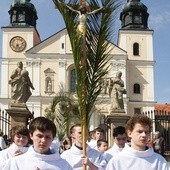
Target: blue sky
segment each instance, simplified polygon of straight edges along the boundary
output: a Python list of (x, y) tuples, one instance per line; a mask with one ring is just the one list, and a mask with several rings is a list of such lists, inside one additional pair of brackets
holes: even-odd
[[(148, 24), (149, 28), (154, 30), (154, 57), (156, 62), (155, 65), (154, 79), (155, 81), (155, 100), (159, 103), (170, 103), (170, 53), (169, 55), (170, 49), (170, 1), (166, 0), (140, 0), (148, 7), (148, 11), (150, 15)], [(37, 10), (38, 16), (37, 25), (37, 29), (39, 32), (42, 41), (43, 40), (50, 36), (58, 31), (64, 27), (64, 23), (62, 18), (58, 11), (54, 7), (53, 0), (30, 0), (35, 6)], [(9, 25), (9, 17), (8, 10), (10, 9), (10, 5), (13, 0), (0, 0), (0, 27)], [(0, 31), (0, 58), (2, 54), (2, 31)], [(119, 16), (118, 14), (117, 25), (116, 29), (120, 28)], [(124, 4), (128, 1), (124, 0)]]

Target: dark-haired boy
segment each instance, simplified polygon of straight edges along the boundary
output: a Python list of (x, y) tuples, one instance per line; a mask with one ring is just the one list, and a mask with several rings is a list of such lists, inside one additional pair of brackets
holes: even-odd
[(105, 153), (106, 150), (107, 152), (108, 148), (108, 142), (104, 139), (100, 139), (97, 141), (97, 145), (98, 151), (102, 153), (102, 154)]
[(88, 145), (92, 148), (97, 150), (97, 142), (99, 139), (103, 139), (104, 134), (104, 130), (102, 128), (98, 127), (96, 128), (92, 131), (92, 138), (88, 143)]
[(116, 127), (113, 131), (113, 136), (114, 142), (113, 146), (104, 153), (104, 156), (107, 162), (109, 162), (110, 159), (118, 153), (122, 151), (125, 146), (125, 144), (127, 141), (127, 137), (125, 129), (125, 127), (121, 126)]
[(70, 166), (66, 161), (61, 158), (58, 152), (54, 153), (50, 150), (50, 147), (53, 140), (56, 135), (56, 127), (54, 123), (50, 120), (44, 117), (38, 117), (34, 119), (33, 119), (29, 125), (30, 138), (32, 139), (33, 143), (33, 145), (29, 147), (28, 151), (24, 154), (13, 158), (8, 162), (4, 168), (4, 170), (43, 170), (47, 169), (54, 170), (63, 170), (63, 165), (65, 170), (73, 170)]

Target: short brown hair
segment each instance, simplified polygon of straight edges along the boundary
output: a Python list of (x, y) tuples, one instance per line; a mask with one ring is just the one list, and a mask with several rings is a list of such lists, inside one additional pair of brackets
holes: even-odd
[(55, 124), (49, 119), (44, 117), (37, 117), (33, 119), (29, 125), (29, 131), (32, 136), (34, 134), (32, 133), (36, 130), (38, 130), (42, 132), (49, 131), (51, 131), (53, 135), (53, 139), (56, 135), (56, 130), (57, 132)]
[(139, 115), (132, 116), (128, 121), (126, 125), (126, 130), (128, 130), (133, 131), (134, 127), (137, 123), (147, 126), (149, 126), (150, 132), (152, 128), (152, 121), (149, 117), (142, 115), (139, 114)]
[(102, 128), (98, 127), (93, 130), (94, 133), (99, 132), (103, 133), (104, 135), (104, 130)]
[(16, 135), (21, 135), (29, 137), (27, 138), (30, 139), (29, 131), (27, 127), (25, 126), (18, 126), (20, 125), (12, 127), (12, 129), (10, 131), (10, 136), (12, 141), (14, 141), (15, 134)]
[(97, 145), (99, 148), (102, 144), (103, 143), (109, 144), (107, 143), (109, 142), (104, 139), (100, 139), (97, 141)]

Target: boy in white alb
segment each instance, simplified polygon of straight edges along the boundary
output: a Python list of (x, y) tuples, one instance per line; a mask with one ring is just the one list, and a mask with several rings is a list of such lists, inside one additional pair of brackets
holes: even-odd
[(87, 145), (87, 150), (86, 148), (87, 154), (87, 156), (84, 156), (83, 153), (82, 142), (81, 125), (79, 124), (75, 124), (77, 125), (73, 125), (70, 130), (70, 135), (72, 138), (74, 142), (69, 150), (64, 151), (61, 155), (62, 158), (66, 160), (70, 164), (73, 169), (74, 170), (82, 170), (83, 166), (83, 164), (86, 164), (87, 166), (87, 170), (104, 170), (106, 165), (106, 161), (103, 158), (102, 154), (96, 150), (94, 149), (93, 149)]
[(54, 153), (51, 152), (50, 147), (53, 140), (56, 135), (56, 128), (54, 123), (50, 120), (44, 117), (38, 117), (34, 119), (30, 122), (29, 128), (30, 136), (33, 142), (33, 145), (29, 147), (28, 151), (26, 153), (13, 158), (6, 164), (3, 170), (53, 170), (72, 170), (71, 166), (64, 160), (61, 158), (58, 152)]
[(89, 146), (94, 149), (98, 150), (97, 143), (97, 142), (99, 139), (103, 139), (104, 134), (104, 130), (99, 127), (95, 128), (92, 132), (92, 136), (94, 136), (92, 138), (88, 143)]
[(29, 133), (29, 129), (28, 131), (27, 127), (23, 126), (17, 126), (13, 127), (10, 131), (10, 136), (13, 143), (7, 148), (1, 151), (0, 152), (0, 169), (2, 169), (6, 162), (10, 159), (15, 156), (17, 156), (24, 153), (28, 150), (28, 143), (30, 139)]
[(121, 126), (116, 127), (113, 131), (113, 136), (114, 142), (113, 146), (104, 153), (104, 158), (106, 159), (107, 163), (108, 163), (111, 158), (116, 155), (124, 149), (122, 148), (124, 148), (127, 141), (127, 137), (125, 127)]
[(108, 150), (108, 142), (104, 139), (99, 139), (97, 142), (97, 147), (99, 152), (103, 154)]
[(137, 115), (132, 117), (131, 117), (126, 126), (127, 134), (131, 139), (131, 146), (126, 146), (123, 150), (110, 160), (106, 168), (106, 170), (138, 170), (136, 169), (145, 170), (170, 170), (170, 168), (169, 164), (162, 156), (158, 154), (153, 151), (153, 148), (149, 148), (147, 147), (147, 143), (151, 129), (152, 125), (152, 121), (149, 117), (141, 115)]

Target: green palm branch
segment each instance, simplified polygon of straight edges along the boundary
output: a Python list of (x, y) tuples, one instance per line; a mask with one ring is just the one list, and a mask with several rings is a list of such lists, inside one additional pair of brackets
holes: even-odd
[(78, 14), (66, 8), (65, 3), (78, 11), (80, 2), (77, 0), (70, 0), (67, 2), (64, 0), (53, 0), (56, 7), (60, 12), (64, 19), (68, 34), (70, 39), (74, 60), (76, 75), (76, 90), (78, 97), (79, 109), (82, 121), (82, 118), (85, 111), (86, 115), (87, 113), (86, 122), (89, 122), (93, 108), (97, 98), (101, 91), (102, 85), (101, 86), (102, 81), (101, 81), (108, 72), (109, 66), (108, 64), (110, 52), (112, 50), (111, 46), (111, 42), (114, 31), (114, 24), (116, 16), (116, 11), (121, 4), (119, 0), (100, 0), (102, 1), (92, 0), (88, 1), (88, 5), (91, 11), (100, 8), (100, 4), (103, 6), (103, 10), (95, 14), (88, 16), (87, 25), (87, 31), (85, 37), (78, 35), (76, 30), (78, 25)]

